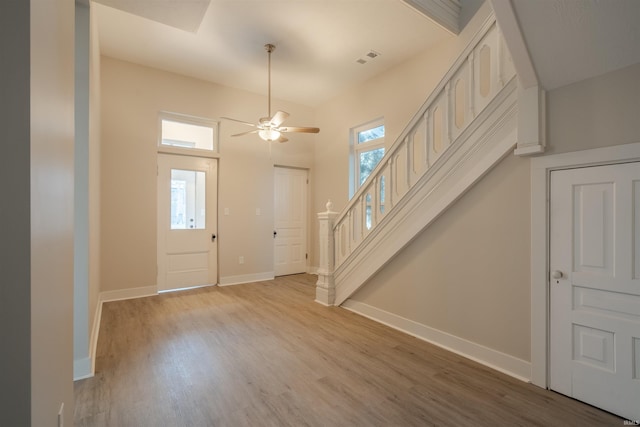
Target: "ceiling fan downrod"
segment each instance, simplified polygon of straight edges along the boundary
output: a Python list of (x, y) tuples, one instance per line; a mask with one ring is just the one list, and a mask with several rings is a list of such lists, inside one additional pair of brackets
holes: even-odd
[(268, 113), (267, 117), (271, 118), (271, 54), (275, 49), (275, 45), (271, 44), (265, 44), (265, 49), (268, 53)]
[(265, 49), (268, 53), (268, 116), (260, 118), (257, 124), (247, 122), (227, 117), (221, 117), (224, 119), (238, 122), (255, 128), (253, 130), (232, 135), (230, 136), (239, 136), (256, 133), (265, 141), (272, 141), (285, 142), (289, 140), (281, 134), (289, 132), (296, 133), (318, 133), (320, 128), (312, 127), (282, 126), (283, 122), (289, 117), (289, 113), (280, 110), (275, 112), (272, 117), (271, 110), (271, 54), (275, 49), (276, 46), (272, 44), (264, 44)]

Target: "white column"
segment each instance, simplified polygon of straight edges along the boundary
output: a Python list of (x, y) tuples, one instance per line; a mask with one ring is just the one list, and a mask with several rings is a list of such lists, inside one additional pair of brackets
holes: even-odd
[(320, 252), (318, 274), (318, 280), (316, 284), (316, 302), (325, 305), (330, 306), (334, 305), (335, 297), (334, 268), (335, 262), (334, 253), (335, 249), (334, 244), (334, 223), (339, 213), (332, 211), (333, 203), (329, 200), (326, 205), (327, 211), (318, 213), (319, 227), (319, 240)]

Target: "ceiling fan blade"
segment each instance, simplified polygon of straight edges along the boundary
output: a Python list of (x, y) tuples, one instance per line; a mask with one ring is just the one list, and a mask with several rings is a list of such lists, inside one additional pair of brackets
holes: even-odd
[(256, 125), (252, 123), (246, 122), (241, 120), (225, 117), (220, 117), (220, 119), (225, 120), (232, 121), (244, 124), (250, 126), (255, 127)]
[(249, 131), (236, 134), (230, 136), (234, 137), (241, 136), (249, 134), (257, 133), (259, 131), (257, 130), (251, 130), (253, 131)]
[(289, 140), (285, 137), (281, 135), (278, 139), (277, 142), (283, 143)]
[(288, 116), (289, 118), (289, 113), (282, 111), (278, 110), (273, 116), (270, 120), (271, 123), (273, 127), (277, 127), (281, 125)]
[(280, 127), (277, 131), (284, 132), (290, 132), (309, 133), (317, 133), (321, 130), (320, 129), (315, 127)]

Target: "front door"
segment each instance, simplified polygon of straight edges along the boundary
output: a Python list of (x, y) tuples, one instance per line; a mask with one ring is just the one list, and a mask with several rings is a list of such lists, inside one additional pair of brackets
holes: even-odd
[(279, 167), (275, 167), (275, 197), (274, 201), (275, 209), (274, 252), (274, 268), (276, 276), (300, 273), (306, 272), (307, 262), (307, 193), (308, 179), (306, 170)]
[(174, 155), (158, 154), (158, 291), (164, 291), (188, 287), (217, 284), (217, 159)]
[(640, 420), (640, 163), (602, 166), (551, 172), (550, 224), (550, 384), (552, 389), (631, 420)]

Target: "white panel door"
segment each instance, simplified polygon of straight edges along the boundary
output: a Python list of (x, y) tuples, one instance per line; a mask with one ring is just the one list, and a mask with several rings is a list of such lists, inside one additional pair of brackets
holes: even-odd
[(217, 283), (217, 159), (174, 155), (158, 154), (158, 290), (162, 291)]
[(552, 389), (631, 420), (640, 420), (640, 163), (621, 164), (551, 172), (550, 229), (550, 382)]
[(275, 210), (274, 253), (274, 270), (276, 276), (300, 273), (306, 272), (307, 264), (307, 197), (308, 175), (306, 170), (275, 167), (275, 198), (274, 202)]

